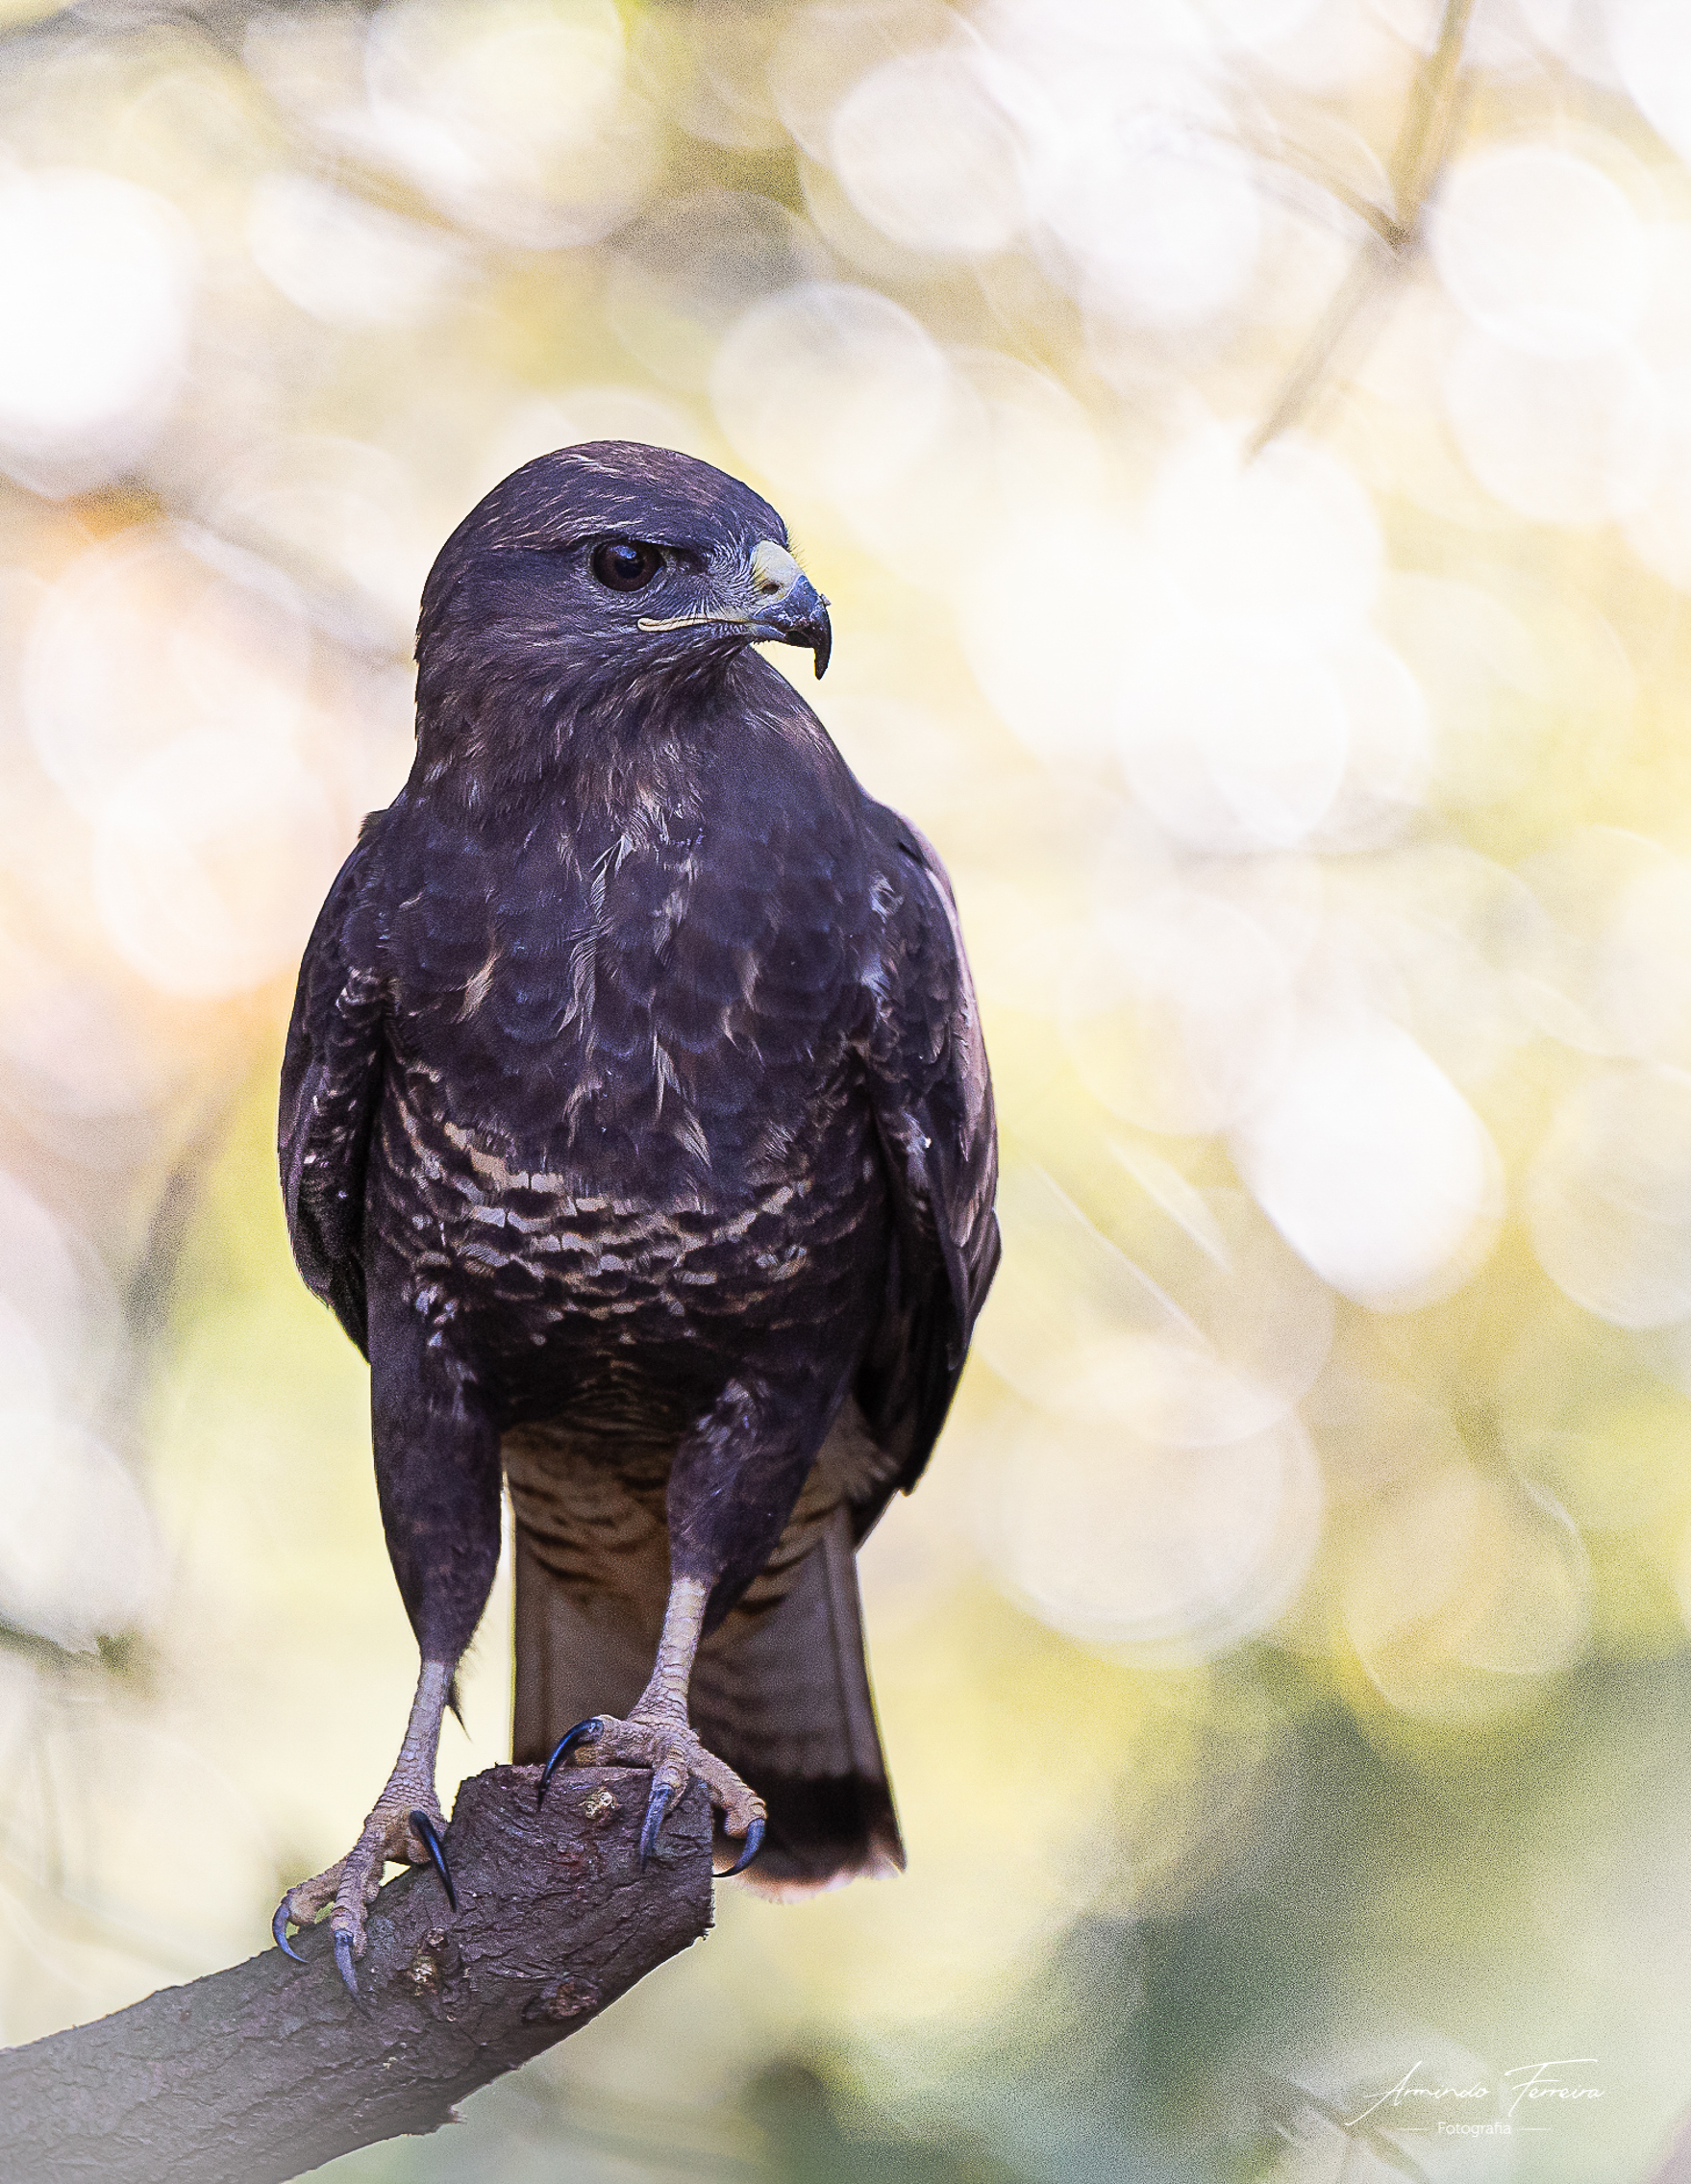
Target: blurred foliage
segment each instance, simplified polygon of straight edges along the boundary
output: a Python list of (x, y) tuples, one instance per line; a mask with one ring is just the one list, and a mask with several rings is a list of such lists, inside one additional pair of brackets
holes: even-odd
[[(912, 1860), (907, 1879), (781, 1910), (724, 1892), (716, 1935), (437, 2137), (348, 2159), (349, 2179), (1293, 2180), (1644, 2178), (1691, 2092), (1686, 1621), (1691, 1562), (1691, 13), (1652, 0), (821, 0), (822, 5), (451, 0), (286, 9), (12, 0), (0, 29), (0, 2038), (27, 2040), (255, 1946), (282, 1883), (325, 1863), (357, 1826), (405, 1718), (413, 1655), (379, 1538), (360, 1363), (292, 1275), (272, 1176), (273, 1087), (293, 964), (361, 812), (390, 798), (409, 764), (410, 628), (430, 558), (474, 499), (521, 459), (581, 437), (649, 438), (715, 459), (770, 494), (835, 609), (836, 656), (819, 710), (866, 782), (929, 831), (956, 875), (1002, 1094), (1007, 1259), (941, 1457), (863, 1556), (879, 1696)], [(443, 1785), (504, 1755), (510, 1601), (502, 1580), (465, 1679), (468, 1732), (443, 1754)]]

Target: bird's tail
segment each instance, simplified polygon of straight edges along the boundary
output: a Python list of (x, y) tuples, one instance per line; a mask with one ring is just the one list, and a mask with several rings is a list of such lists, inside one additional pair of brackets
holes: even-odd
[(798, 1897), (862, 1875), (903, 1871), (905, 1856), (878, 1731), (865, 1657), (850, 1517), (844, 1507), (834, 1510), (780, 1603), (757, 1613), (734, 1612), (703, 1643), (695, 1665), (690, 1695), (692, 1725), (707, 1748), (733, 1766), (768, 1804), (764, 1847), (745, 1878), (758, 1892), (774, 1897)]
[[(745, 1879), (768, 1896), (799, 1896), (863, 1874), (902, 1871), (905, 1857), (880, 1743), (865, 1662), (850, 1517), (844, 1506), (828, 1516), (814, 1544), (774, 1603), (739, 1606), (702, 1643), (688, 1692), (691, 1724), (706, 1747), (738, 1772), (769, 1807), (765, 1843)], [(518, 1762), (542, 1761), (570, 1725), (597, 1711), (626, 1714), (646, 1682), (656, 1647), (666, 1574), (660, 1529), (647, 1584), (628, 1588), (650, 1611), (640, 1616), (617, 1588), (587, 1594), (552, 1576), (527, 1529), (518, 1524), (516, 1549), (516, 1678), (512, 1755)]]

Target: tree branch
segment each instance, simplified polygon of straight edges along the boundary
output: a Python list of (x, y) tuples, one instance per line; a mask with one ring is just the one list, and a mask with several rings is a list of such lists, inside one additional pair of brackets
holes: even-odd
[(454, 1914), (434, 1873), (417, 1868), (387, 1884), (371, 1912), (358, 2004), (337, 1978), (327, 1923), (297, 1939), (303, 1966), (272, 1948), (243, 1964), (156, 1995), (98, 2022), (0, 2053), (0, 2174), (13, 2184), (275, 2184), (376, 2140), (436, 2129), (468, 2094), (563, 2038), (707, 1930), (711, 1919), (710, 1805), (697, 1783), (669, 1816), (654, 1857), (642, 1874), (636, 1847), (649, 1779), (642, 1771), (582, 1769), (555, 1777), (543, 1811), (535, 1812), (536, 1768), (498, 1767), (462, 1783), (445, 1841), (460, 1908)]
[(1249, 444), (1253, 458), (1299, 419), (1345, 337), (1421, 247), (1427, 209), (1450, 154), (1461, 111), (1462, 59), (1474, 0), (1443, 0), (1439, 33), (1433, 48), (1417, 67), (1389, 168), (1392, 203), (1389, 208), (1371, 207), (1330, 182), (1326, 186), (1366, 220), (1371, 229), (1327, 311), (1289, 370), (1272, 407)]

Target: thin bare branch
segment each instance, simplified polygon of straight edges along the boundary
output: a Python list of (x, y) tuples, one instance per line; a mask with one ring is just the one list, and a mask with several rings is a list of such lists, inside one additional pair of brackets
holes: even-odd
[(1363, 241), (1329, 309), (1292, 364), (1268, 413), (1251, 440), (1253, 458), (1303, 414), (1345, 340), (1357, 326), (1368, 304), (1380, 300), (1420, 247), (1426, 210), (1445, 167), (1459, 121), (1463, 92), (1462, 58), (1475, 0), (1446, 0), (1437, 40), (1414, 72), (1407, 106), (1389, 164), (1393, 211), (1386, 211), (1335, 187), (1332, 193), (1367, 221), (1374, 232)]

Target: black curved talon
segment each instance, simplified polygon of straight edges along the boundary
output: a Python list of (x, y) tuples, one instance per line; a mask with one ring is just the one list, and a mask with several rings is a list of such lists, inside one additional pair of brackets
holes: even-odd
[(408, 1815), (410, 1827), (424, 1847), (442, 1882), (452, 1909), (456, 1912), (459, 1908), (455, 1889), (441, 1839), (430, 1816), (420, 1809), (413, 1809)]
[(748, 1824), (744, 1847), (734, 1863), (720, 1873), (716, 1877), (731, 1877), (744, 1871), (758, 1855), (765, 1831), (765, 1821), (759, 1817), (754, 1817)]
[(642, 1872), (656, 1845), (662, 1821), (676, 1793), (669, 1783), (655, 1783), (651, 1791), (639, 1841), (639, 1863)]
[(288, 1922), (287, 1899), (285, 1896), (275, 1914), (272, 1923), (272, 1932), (275, 1943), (284, 1953), (297, 1963), (304, 1963), (304, 1959), (292, 1946), (286, 1931)]
[(356, 2001), (361, 2001), (356, 1974), (352, 1937), (348, 1932), (336, 1931), (334, 1938), (334, 1947), (337, 1968), (348, 1992)]
[(555, 1771), (580, 1744), (596, 1741), (603, 1734), (603, 1723), (600, 1717), (590, 1717), (573, 1726), (560, 1742), (545, 1764), (536, 1794), (536, 1810), (540, 1808), (548, 1785)]

